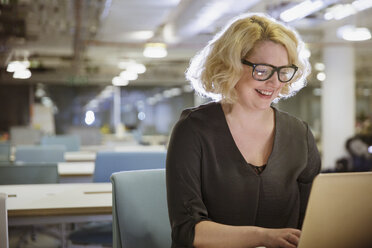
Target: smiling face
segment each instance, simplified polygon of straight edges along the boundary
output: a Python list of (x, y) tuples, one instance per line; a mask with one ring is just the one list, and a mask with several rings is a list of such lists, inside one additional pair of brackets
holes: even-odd
[[(257, 81), (252, 76), (252, 67), (247, 65), (243, 65), (243, 72), (241, 77), (235, 86), (237, 93), (238, 99), (237, 103), (243, 105), (243, 107), (253, 110), (264, 110), (270, 107), (271, 102), (278, 96), (284, 84), (279, 81), (278, 78), (277, 72), (274, 73), (271, 78), (265, 81)], [(289, 64), (287, 51), (283, 45), (269, 41), (263, 41), (256, 45), (249, 56), (245, 58), (247, 60), (255, 64), (269, 64), (277, 67), (281, 66), (285, 66)]]

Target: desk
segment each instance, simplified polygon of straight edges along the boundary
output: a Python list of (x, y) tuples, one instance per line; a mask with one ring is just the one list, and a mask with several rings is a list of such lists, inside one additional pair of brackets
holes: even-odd
[(75, 152), (65, 152), (64, 157), (66, 162), (90, 162), (95, 161), (96, 155), (96, 153), (91, 151), (77, 151)]
[(31, 225), (40, 224), (61, 224), (61, 246), (67, 248), (65, 223), (73, 223), (95, 221), (112, 221), (112, 187), (111, 183), (85, 183), (83, 184), (45, 184), (23, 185), (8, 185), (0, 186), (0, 192), (7, 193), (8, 225), (11, 226)]
[(111, 183), (85, 183), (81, 184), (46, 184), (24, 185), (6, 185), (0, 186), (0, 191), (8, 195), (7, 201), (8, 219), (9, 226), (36, 224), (46, 224), (69, 223), (92, 221), (107, 221), (112, 220), (112, 188)]
[(92, 182), (94, 173), (95, 163), (93, 162), (59, 162), (58, 165), (59, 182), (61, 183), (80, 182)]

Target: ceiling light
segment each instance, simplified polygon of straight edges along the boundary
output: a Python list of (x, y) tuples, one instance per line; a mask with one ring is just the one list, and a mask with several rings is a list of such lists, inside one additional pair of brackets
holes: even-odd
[(316, 70), (320, 71), (324, 71), (325, 70), (325, 66), (324, 63), (318, 62), (314, 64), (314, 66)]
[(316, 11), (317, 11), (323, 7), (324, 5), (323, 1), (319, 0), (314, 1), (308, 0), (305, 1), (293, 7), (282, 12), (280, 15), (281, 20), (285, 21), (286, 22), (290, 22), (299, 19), (301, 19)]
[(352, 5), (350, 4), (338, 4), (328, 9), (327, 10), (324, 16), (324, 19), (327, 20), (333, 20), (331, 19), (339, 20), (351, 15), (356, 14), (357, 12), (356, 8)]
[(357, 0), (352, 3), (352, 5), (359, 11), (361, 11), (369, 8), (372, 7), (372, 1), (370, 0)]
[(137, 73), (136, 73), (132, 71), (122, 71), (119, 75), (122, 79), (130, 81), (131, 80), (136, 80), (138, 77)]
[(25, 69), (23, 70), (16, 70), (13, 75), (13, 78), (18, 79), (26, 79), (30, 78), (32, 74), (31, 75), (31, 71), (29, 69)]
[(331, 19), (339, 20), (355, 14), (358, 12), (372, 7), (372, 1), (370, 0), (357, 0), (349, 4), (338, 4), (328, 9), (327, 10), (324, 16), (325, 21), (326, 20), (333, 20)]
[(338, 27), (337, 33), (338, 37), (348, 41), (362, 41), (371, 39), (371, 34), (368, 28), (361, 27), (357, 27), (350, 25), (346, 25), (339, 28)]
[(85, 113), (85, 123), (88, 125), (94, 124), (93, 123), (95, 120), (95, 115), (93, 111), (89, 110)]
[(316, 74), (318, 75), (316, 76), (319, 81), (324, 81), (326, 78), (326, 74), (324, 72), (320, 72)]
[(125, 86), (129, 84), (129, 81), (122, 78), (118, 76), (114, 77), (112, 80), (112, 84), (115, 86)]
[(142, 30), (144, 31), (135, 31), (125, 34), (125, 38), (133, 40), (141, 41), (145, 41), (153, 37), (154, 36), (154, 32), (152, 31), (148, 31)]
[(143, 52), (143, 54), (145, 57), (154, 58), (162, 58), (167, 56), (166, 44), (164, 43), (147, 43)]
[(133, 63), (133, 64), (128, 65), (127, 70), (130, 71), (134, 72), (138, 74), (141, 74), (145, 72), (146, 70), (146, 69), (145, 65), (137, 63)]
[(8, 64), (7, 68), (7, 72), (14, 72), (20, 70), (18, 71), (24, 70), (28, 68), (27, 66), (28, 65), (19, 61), (12, 61)]

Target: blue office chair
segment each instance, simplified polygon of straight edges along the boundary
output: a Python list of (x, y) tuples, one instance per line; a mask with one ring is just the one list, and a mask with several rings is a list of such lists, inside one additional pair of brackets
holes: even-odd
[(165, 168), (166, 158), (166, 151), (138, 151), (116, 152), (106, 152), (98, 152), (96, 156), (95, 167), (93, 178), (93, 182), (110, 182), (110, 178), (113, 173), (123, 171), (150, 169)]
[(55, 136), (43, 136), (41, 140), (41, 145), (45, 146), (54, 145), (63, 145), (66, 147), (66, 151), (79, 151), (80, 149), (80, 137), (76, 135), (57, 135)]
[(147, 170), (129, 171), (114, 173), (111, 178), (113, 189), (113, 248), (149, 248), (158, 248), (171, 247), (171, 230), (168, 216), (166, 194), (165, 169), (155, 169), (153, 170)]
[[(110, 182), (110, 178), (113, 173), (123, 171), (165, 168), (166, 158), (166, 151), (150, 151), (110, 152), (104, 151), (106, 152), (98, 152), (96, 156), (95, 169), (93, 177), (93, 182)], [(69, 240), (74, 244), (101, 244), (109, 246), (112, 246), (112, 222), (107, 223), (92, 223), (70, 233)]]
[(66, 149), (65, 147), (61, 145), (40, 146), (25, 146), (21, 145), (23, 146), (16, 146), (15, 157), (15, 163), (19, 164), (28, 163), (54, 163), (63, 162), (65, 161), (64, 156)]
[(23, 184), (37, 184), (58, 183), (59, 179), (58, 168), (57, 164), (30, 164), (26, 165), (0, 165), (0, 185)]
[(0, 161), (1, 163), (5, 162), (9, 162), (10, 161), (11, 147), (10, 142), (6, 141), (2, 141), (4, 142), (0, 142)]

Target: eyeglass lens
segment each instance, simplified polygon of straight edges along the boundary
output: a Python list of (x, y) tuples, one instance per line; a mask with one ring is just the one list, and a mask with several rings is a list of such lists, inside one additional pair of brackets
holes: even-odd
[[(274, 73), (275, 69), (269, 66), (265, 65), (256, 65), (253, 71), (253, 75), (254, 79), (262, 81), (269, 79)], [(294, 75), (296, 71), (293, 67), (282, 67), (278, 69), (278, 75), (279, 81), (283, 82), (287, 82), (291, 80)]]

